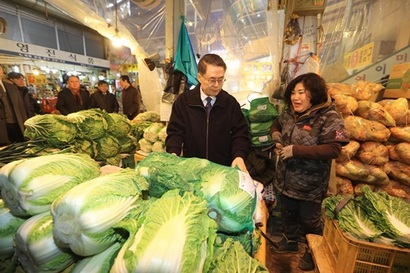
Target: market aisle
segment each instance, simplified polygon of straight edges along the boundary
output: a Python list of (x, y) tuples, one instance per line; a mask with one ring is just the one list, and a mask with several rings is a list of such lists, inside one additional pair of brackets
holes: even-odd
[(266, 250), (266, 265), (270, 273), (314, 273), (314, 270), (310, 271), (301, 271), (298, 267), (299, 260), (303, 254), (303, 248), (299, 245), (299, 253), (295, 254), (278, 254), (272, 251), (272, 250), (268, 243)]

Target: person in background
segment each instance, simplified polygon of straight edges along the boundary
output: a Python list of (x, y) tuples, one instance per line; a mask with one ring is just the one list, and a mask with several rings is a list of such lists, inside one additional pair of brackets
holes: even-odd
[(25, 140), (24, 135), (24, 129), (25, 131), (24, 122), (28, 119), (27, 114), (24, 103), (21, 96), (19, 91), (16, 85), (10, 81), (4, 78), (4, 71), (2, 66), (0, 64), (0, 146), (4, 146), (16, 142), (22, 142)]
[(8, 73), (7, 78), (16, 85), (19, 91), (25, 106), (26, 111), (28, 118), (29, 118), (35, 115), (34, 105), (33, 105), (29, 95), (29, 91), (25, 83), (25, 78), (22, 73), (15, 72), (12, 72)]
[(71, 113), (89, 109), (90, 107), (90, 95), (88, 91), (81, 88), (80, 80), (78, 76), (74, 75), (70, 75), (67, 79), (67, 83), (65, 87), (58, 93), (57, 98), (56, 109), (63, 115), (67, 115)]
[[(281, 240), (273, 245), (273, 250), (278, 253), (297, 253), (299, 239), (306, 243), (305, 235), (310, 234), (322, 235), (323, 229), (321, 210), (321, 204), (326, 195), (329, 182), (331, 166), (331, 160), (337, 158), (341, 152), (342, 146), (346, 145), (349, 141), (342, 116), (336, 109), (327, 91), (325, 80), (315, 73), (307, 73), (297, 77), (288, 84), (284, 94), (285, 109), (273, 123), (271, 127), (271, 135), (276, 145), (276, 153), (279, 159), (276, 169), (276, 178), (274, 183), (281, 205), (281, 215), (283, 236)], [(306, 245), (304, 254), (299, 263), (299, 268), (304, 271), (314, 270), (315, 266), (309, 249)]]
[[(166, 150), (168, 153), (172, 153), (186, 157), (195, 157), (204, 158), (219, 164), (229, 166), (236, 166), (241, 170), (247, 172), (246, 166), (244, 160), (247, 158), (251, 148), (251, 143), (249, 135), (247, 122), (239, 104), (236, 99), (222, 88), (225, 78), (225, 74), (227, 67), (224, 61), (219, 55), (213, 54), (206, 54), (200, 60), (198, 64), (198, 78), (199, 84), (194, 89), (184, 92), (178, 96), (176, 100), (173, 104), (170, 119), (167, 127)], [(208, 112), (206, 107), (207, 99), (210, 100), (210, 109)]]
[(121, 94), (122, 92), (122, 104), (123, 114), (125, 114), (128, 118), (130, 120), (134, 119), (140, 112), (141, 106), (141, 100), (142, 100), (140, 91), (136, 87), (132, 86), (129, 76), (123, 74), (120, 78), (119, 83), (122, 89)]
[(116, 98), (114, 94), (113, 94), (108, 91), (108, 84), (105, 80), (100, 80), (99, 82), (98, 80), (97, 88), (93, 94), (91, 94), (90, 99), (90, 108), (98, 108), (104, 110), (109, 113), (114, 113), (112, 112), (118, 113), (119, 107), (119, 105)]

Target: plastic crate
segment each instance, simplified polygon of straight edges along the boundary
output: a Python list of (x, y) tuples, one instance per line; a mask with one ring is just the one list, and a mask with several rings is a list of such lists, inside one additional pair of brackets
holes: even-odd
[(336, 273), (401, 273), (410, 272), (410, 249), (394, 247), (358, 240), (348, 236), (340, 230), (337, 221), (325, 219), (325, 223), (323, 239), (323, 247), (330, 265)]

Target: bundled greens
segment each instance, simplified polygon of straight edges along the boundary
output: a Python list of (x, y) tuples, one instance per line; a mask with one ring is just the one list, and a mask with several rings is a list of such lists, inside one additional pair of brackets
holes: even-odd
[(208, 272), (210, 261), (206, 257), (212, 257), (213, 249), (213, 242), (216, 236), (216, 225), (207, 215), (206, 201), (202, 198), (194, 196), (193, 194), (188, 192), (181, 196), (179, 195), (177, 189), (166, 193), (159, 199), (152, 203), (146, 212), (131, 229), (130, 236), (123, 246), (116, 259), (111, 272), (121, 273), (122, 272), (158, 272), (171, 273), (178, 272), (182, 273), (203, 272)]
[(142, 198), (142, 191), (148, 190), (148, 182), (141, 176), (136, 174), (134, 170), (130, 169), (122, 169), (120, 171), (101, 176), (78, 185), (65, 193), (55, 200), (52, 205), (51, 210), (54, 222), (54, 236), (58, 244), (62, 246), (69, 247), (75, 253), (82, 256), (87, 256), (96, 254), (103, 251), (115, 243), (123, 239), (122, 235), (114, 231), (113, 226), (125, 218), (128, 214), (136, 205), (138, 199)]
[(31, 217), (21, 225), (16, 234), (16, 256), (26, 273), (44, 272), (55, 273), (60, 272), (74, 262), (77, 257), (70, 250), (59, 248), (55, 243), (53, 236), (53, 221), (49, 211), (47, 211)]
[(55, 154), (42, 156), (14, 161), (3, 166), (0, 170), (0, 185), (2, 198), (7, 206), (14, 215), (19, 216), (29, 216), (48, 211), (53, 201), (62, 194), (78, 184), (96, 177), (100, 175), (100, 169), (98, 164), (87, 155), (67, 153), (65, 154)]

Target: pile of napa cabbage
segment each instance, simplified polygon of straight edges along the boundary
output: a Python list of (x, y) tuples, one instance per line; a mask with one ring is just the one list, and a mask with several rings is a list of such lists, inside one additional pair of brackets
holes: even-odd
[(50, 147), (62, 149), (68, 149), (73, 152), (84, 153), (99, 161), (102, 161), (114, 165), (119, 165), (122, 158), (121, 154), (133, 153), (136, 149), (138, 144), (138, 139), (133, 135), (132, 124), (125, 115), (114, 113), (107, 113), (106, 111), (98, 109), (90, 109), (72, 113), (66, 116), (53, 114), (37, 115), (25, 121), (25, 137), (32, 141), (43, 141), (40, 145), (47, 145)]
[[(19, 265), (27, 272), (213, 272), (264, 272), (268, 272), (264, 265), (252, 257), (258, 247), (258, 243), (243, 243), (243, 237), (249, 237), (253, 228), (252, 213), (255, 208), (256, 189), (251, 185), (237, 183), (243, 181), (236, 170), (216, 173), (218, 166), (213, 166), (207, 161), (192, 161), (188, 175), (184, 177), (195, 184), (191, 191), (168, 188), (162, 192), (154, 191), (153, 181), (134, 169), (118, 169), (107, 174), (102, 175), (96, 161), (85, 155), (77, 154), (57, 154), (21, 160), (7, 164), (0, 169), (0, 190), (4, 196), (12, 194), (12, 198), (4, 199), (4, 209), (1, 215), (0, 242), (7, 242), (0, 245), (0, 259), (12, 258), (11, 267)], [(181, 164), (180, 171), (172, 168), (168, 171), (169, 177), (181, 173), (189, 166), (188, 161)], [(232, 229), (236, 234), (221, 236), (220, 229)], [(213, 175), (198, 171), (206, 164), (205, 170), (213, 170)], [(228, 187), (218, 184), (225, 178), (234, 182), (228, 182)], [(200, 187), (198, 179), (203, 179), (204, 185)], [(146, 161), (159, 157), (155, 154)], [(161, 171), (152, 169), (147, 172)], [(179, 158), (172, 156), (173, 161)], [(218, 218), (209, 217), (215, 214)], [(231, 184), (236, 183), (236, 189)]]
[[(359, 239), (384, 244), (410, 248), (410, 205), (401, 198), (392, 196), (383, 191), (373, 192), (369, 186), (364, 186), (361, 190), (363, 194), (355, 197), (348, 195), (339, 195), (328, 197), (323, 201), (322, 205), (328, 218), (337, 220), (341, 230), (353, 237)], [(337, 208), (342, 201), (346, 205)]]

